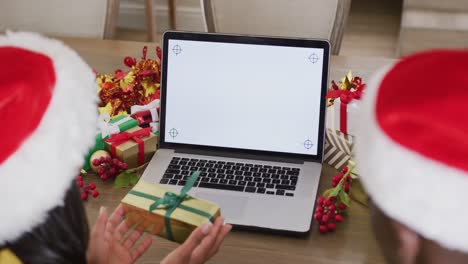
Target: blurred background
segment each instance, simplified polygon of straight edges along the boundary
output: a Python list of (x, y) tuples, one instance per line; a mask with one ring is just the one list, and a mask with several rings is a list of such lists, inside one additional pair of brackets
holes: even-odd
[(22, 0), (0, 0), (0, 30), (13, 29), (38, 31), (49, 35), (99, 38), (136, 41), (159, 41), (163, 32), (169, 29), (235, 33), (312, 38), (328, 38), (332, 42), (334, 54), (357, 56), (367, 56), (397, 58), (421, 50), (437, 48), (468, 48), (468, 0), (462, 0), (271, 0), (86, 0), (77, 1), (65, 0), (44, 0), (40, 1)]

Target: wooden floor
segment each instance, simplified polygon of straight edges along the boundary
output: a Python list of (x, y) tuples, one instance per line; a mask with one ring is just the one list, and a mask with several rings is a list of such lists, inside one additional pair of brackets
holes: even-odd
[(340, 54), (345, 55), (367, 56), (388, 57), (396, 57), (396, 51), (401, 17), (402, 5), (402, 0), (352, 0), (351, 10), (344, 36)]
[[(402, 0), (352, 0), (351, 12), (347, 24), (340, 54), (352, 56), (396, 57), (396, 49), (398, 38), (401, 15), (402, 4)], [(146, 32), (126, 29), (118, 29), (116, 38), (122, 40), (146, 41)]]

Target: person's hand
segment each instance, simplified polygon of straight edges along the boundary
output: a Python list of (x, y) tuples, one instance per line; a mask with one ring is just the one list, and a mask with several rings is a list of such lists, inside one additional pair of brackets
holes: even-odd
[(91, 232), (88, 248), (87, 257), (88, 263), (93, 264), (106, 264), (110, 263), (115, 264), (128, 264), (133, 263), (147, 251), (152, 242), (151, 238), (148, 235), (138, 246), (134, 247), (139, 238), (142, 236), (142, 232), (132, 229), (126, 237), (125, 235), (130, 229), (124, 221), (124, 210), (122, 206), (118, 206), (114, 211), (110, 217), (107, 208), (102, 207), (96, 223)]
[(218, 251), (223, 241), (232, 228), (232, 225), (224, 225), (224, 217), (218, 217), (215, 221), (213, 225), (207, 224), (201, 226), (194, 230), (186, 241), (167, 256), (160, 264), (200, 264), (205, 262), (215, 255)]

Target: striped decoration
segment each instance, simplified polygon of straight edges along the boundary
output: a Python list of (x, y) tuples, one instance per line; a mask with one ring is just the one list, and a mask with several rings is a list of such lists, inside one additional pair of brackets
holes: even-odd
[(326, 136), (324, 156), (324, 161), (339, 170), (340, 170), (346, 165), (348, 161), (352, 156), (354, 148), (354, 137), (350, 135), (347, 135), (339, 131), (327, 128), (326, 132)]

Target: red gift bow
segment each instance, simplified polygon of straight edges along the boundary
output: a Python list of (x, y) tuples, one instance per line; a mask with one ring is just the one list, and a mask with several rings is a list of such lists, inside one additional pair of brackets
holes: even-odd
[(106, 140), (106, 142), (111, 143), (111, 151), (112, 155), (116, 156), (116, 147), (128, 141), (128, 140), (132, 140), (136, 142), (138, 145), (138, 165), (142, 165), (143, 164), (145, 159), (144, 154), (144, 142), (141, 138), (149, 136), (152, 128), (148, 127), (149, 128), (144, 128), (136, 131), (134, 132), (129, 132), (125, 131), (118, 134), (115, 134), (111, 135), (111, 137)]
[(354, 99), (359, 100), (362, 96), (363, 89), (365, 88), (365, 84), (363, 84), (361, 78), (355, 77), (352, 82), (352, 86), (356, 87), (354, 91), (338, 89), (338, 87), (333, 81), (332, 83), (333, 89), (328, 91), (326, 98), (329, 99), (333, 99), (340, 98), (340, 131), (348, 135), (347, 126), (348, 128), (347, 121), (347, 105)]

